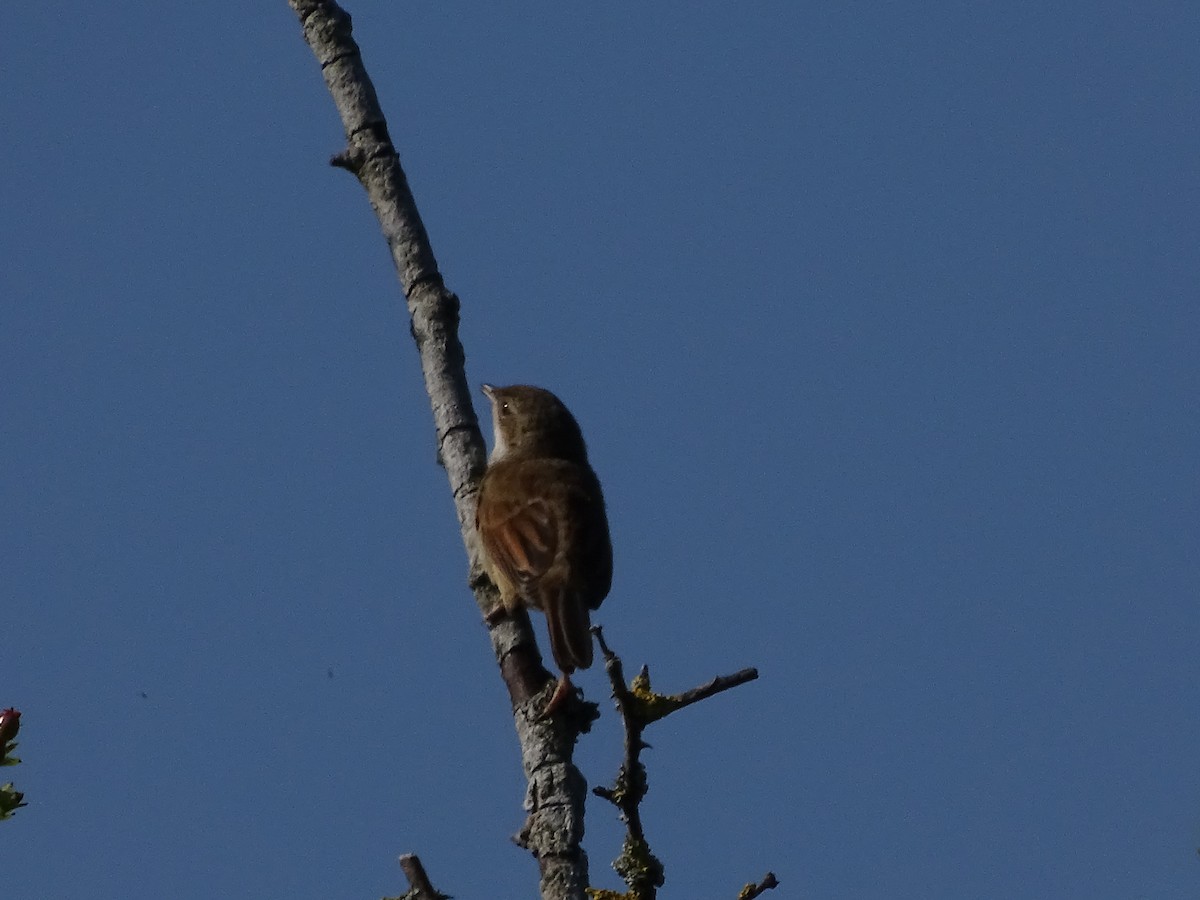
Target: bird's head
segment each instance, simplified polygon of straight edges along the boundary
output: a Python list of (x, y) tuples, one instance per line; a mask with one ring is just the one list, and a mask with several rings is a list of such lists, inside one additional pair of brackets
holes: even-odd
[(481, 388), (491, 403), (494, 439), (490, 460), (519, 457), (536, 458), (556, 458), (585, 463), (587, 458), (586, 447), (579, 425), (564, 404), (553, 394), (543, 389), (527, 385), (499, 387), (486, 384)]

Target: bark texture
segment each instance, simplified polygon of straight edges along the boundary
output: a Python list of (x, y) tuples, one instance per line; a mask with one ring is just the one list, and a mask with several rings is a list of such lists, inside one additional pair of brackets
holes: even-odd
[[(352, 36), (350, 16), (331, 0), (288, 0), (299, 19), (305, 39), (315, 55), (342, 122), (348, 146), (330, 162), (353, 173), (364, 188), (388, 244), (405, 297), (435, 424), (439, 460), (447, 473), (469, 563), (469, 582), (482, 613), (491, 609), (499, 597), (481, 567), (481, 548), (474, 526), (478, 481), (486, 462), (485, 449), (465, 372), (465, 355), (458, 336), (460, 300), (446, 288), (372, 84)], [(510, 696), (528, 786), (525, 801), (528, 817), (516, 840), (537, 858), (541, 874), (541, 895), (544, 900), (583, 900), (587, 879), (587, 861), (581, 847), (586, 783), (572, 760), (576, 737), (589, 726), (592, 717), (578, 704), (568, 704), (562, 714), (545, 719), (537, 718), (538, 698), (554, 678), (544, 669), (526, 613), (501, 618), (489, 625), (490, 641)]]

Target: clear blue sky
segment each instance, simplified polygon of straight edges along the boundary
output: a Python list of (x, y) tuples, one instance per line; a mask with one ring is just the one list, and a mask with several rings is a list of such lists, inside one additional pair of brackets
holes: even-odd
[[(614, 589), (598, 617), (631, 669), (648, 661), (660, 688), (682, 689), (750, 664), (761, 681), (679, 715), (653, 731), (646, 824), (669, 877), (664, 898), (727, 897), (771, 868), (783, 879), (777, 898), (1195, 898), (1200, 887), (1199, 363), (1200, 9), (1195, 3), (836, 4), (836, 11), (793, 2), (583, 5), (405, 4), (354, 2), (355, 28), (450, 287), (460, 294), (471, 382), (532, 382), (556, 389), (582, 421), (609, 498), (617, 559)], [(0, 600), (5, 631), (0, 702), (25, 711), (17, 781), (31, 805), (0, 827), (5, 898), (367, 900), (404, 891), (396, 853), (419, 851), (440, 888), (463, 899), (532, 896), (535, 865), (507, 839), (521, 824), (522, 781), (508, 706), (475, 607), (397, 283), (372, 213), (353, 177), (325, 165), (343, 143), (333, 106), (286, 3), (127, 3), (21, 3), (6, 10), (0, 165)], [(601, 671), (579, 679), (607, 713), (578, 755), (591, 784), (611, 779), (620, 743)], [(612, 887), (619, 832), (609, 807), (593, 801), (587, 824), (594, 885)]]

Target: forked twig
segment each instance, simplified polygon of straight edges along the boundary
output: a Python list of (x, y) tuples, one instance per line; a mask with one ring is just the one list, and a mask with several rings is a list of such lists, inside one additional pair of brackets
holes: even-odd
[[(630, 684), (626, 685), (622, 662), (607, 645), (600, 626), (592, 628), (601, 649), (614, 700), (624, 726), (624, 757), (613, 787), (595, 786), (592, 793), (607, 800), (617, 808), (628, 829), (623, 848), (613, 865), (628, 887), (630, 900), (654, 900), (657, 889), (665, 883), (662, 864), (652, 853), (646, 840), (640, 814), (640, 805), (647, 792), (646, 771), (640, 760), (641, 751), (649, 746), (641, 736), (648, 725), (687, 706), (757, 678), (757, 669), (748, 668), (727, 676), (719, 676), (706, 684), (677, 695), (656, 694), (651, 688), (648, 669), (644, 666)], [(598, 900), (612, 893), (588, 890)]]

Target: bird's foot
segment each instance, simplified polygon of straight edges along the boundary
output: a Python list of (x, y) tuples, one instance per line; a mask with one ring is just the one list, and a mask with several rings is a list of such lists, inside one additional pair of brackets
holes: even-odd
[(548, 718), (560, 709), (570, 699), (574, 698), (576, 690), (568, 675), (564, 673), (559, 680), (552, 696), (541, 714), (540, 718)]

